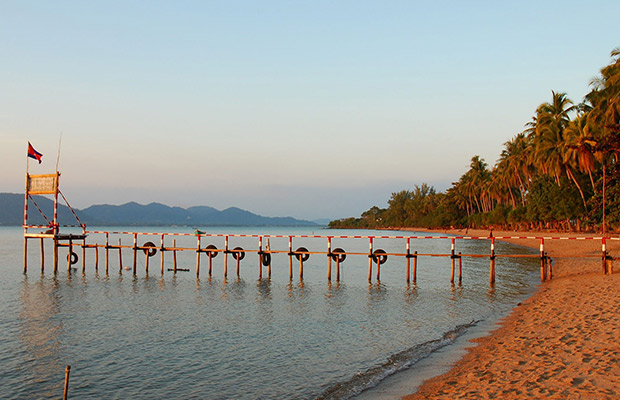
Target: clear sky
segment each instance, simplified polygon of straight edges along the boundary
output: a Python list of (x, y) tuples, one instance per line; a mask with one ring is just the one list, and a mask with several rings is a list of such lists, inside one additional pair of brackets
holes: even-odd
[(30, 173), (53, 173), (61, 134), (61, 189), (75, 208), (91, 205), (159, 202), (176, 206), (208, 205), (220, 209), (235, 206), (266, 216), (291, 216), (307, 219), (357, 216), (374, 205), (385, 207), (391, 193), (426, 182), (443, 191), (466, 171), (472, 156), (479, 155), (493, 166), (505, 142), (522, 130), (540, 103), (550, 100), (552, 90), (563, 92), (578, 103), (589, 90), (589, 83), (610, 60), (609, 52), (620, 45), (620, 1), (345, 1), (56, 1), (0, 0), (0, 192), (23, 193), (27, 140), (44, 156), (42, 165), (30, 161)]

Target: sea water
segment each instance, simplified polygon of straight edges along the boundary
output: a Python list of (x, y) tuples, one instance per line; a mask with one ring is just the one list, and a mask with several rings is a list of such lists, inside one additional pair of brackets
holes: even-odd
[[(463, 284), (450, 285), (451, 262), (449, 258), (418, 257), (417, 284), (406, 282), (406, 258), (391, 256), (381, 267), (381, 282), (377, 282), (374, 264), (372, 282), (368, 283), (368, 257), (349, 255), (341, 265), (340, 282), (335, 281), (335, 266), (332, 262), (332, 281), (327, 281), (327, 256), (314, 254), (304, 264), (303, 280), (299, 278), (299, 263), (293, 258), (294, 279), (290, 280), (287, 254), (273, 254), (271, 278), (264, 266), (260, 280), (257, 254), (248, 252), (240, 264), (240, 278), (236, 276), (236, 261), (228, 255), (228, 278), (224, 278), (223, 254), (213, 258), (213, 275), (208, 277), (207, 255), (202, 255), (200, 277), (196, 278), (196, 251), (178, 252), (178, 268), (188, 268), (190, 272), (171, 273), (172, 255), (167, 251), (163, 277), (160, 272), (159, 253), (151, 259), (147, 275), (144, 254), (139, 251), (137, 274), (125, 269), (132, 265), (132, 251), (125, 248), (121, 270), (117, 250), (110, 250), (109, 271), (106, 275), (104, 252), (100, 249), (98, 271), (95, 271), (94, 249), (86, 249), (86, 273), (82, 273), (82, 259), (68, 272), (65, 248), (61, 248), (58, 273), (52, 273), (50, 244), (46, 243), (45, 270), (41, 273), (39, 241), (29, 240), (28, 273), (23, 268), (23, 229), (15, 227), (0, 227), (0, 393), (9, 398), (56, 398), (62, 396), (65, 366), (71, 365), (69, 392), (71, 398), (142, 399), (163, 398), (216, 399), (283, 399), (350, 398), (403, 368), (415, 368), (415, 362), (453, 341), (472, 324), (497, 318), (530, 294), (536, 283), (537, 261), (523, 258), (497, 258), (495, 287), (489, 287), (489, 258), (463, 258)], [(413, 232), (327, 230), (318, 228), (201, 228), (209, 233), (275, 235), (417, 235)], [(449, 254), (451, 239), (411, 240), (411, 252)], [(489, 240), (456, 240), (457, 251), (466, 254), (489, 254)], [(348, 252), (368, 252), (368, 239), (334, 239), (331, 248), (342, 247)], [(374, 239), (373, 248), (381, 248), (390, 253), (405, 253), (405, 239)], [(326, 239), (294, 238), (294, 249), (302, 245), (313, 251), (326, 251)], [(257, 238), (230, 237), (229, 248), (258, 249)], [(105, 228), (110, 231), (194, 232), (192, 228)], [(495, 243), (497, 254), (533, 253), (530, 249), (499, 242)], [(288, 250), (288, 238), (270, 238), (271, 250)], [(175, 245), (196, 248), (196, 236), (179, 236)], [(223, 238), (202, 238), (201, 246), (211, 243), (222, 249)], [(105, 243), (103, 235), (90, 235), (86, 243)], [(139, 236), (139, 243), (149, 240), (159, 245), (159, 236)], [(132, 245), (131, 236), (123, 236), (123, 245)], [(120, 235), (110, 236), (110, 244), (116, 244)]]

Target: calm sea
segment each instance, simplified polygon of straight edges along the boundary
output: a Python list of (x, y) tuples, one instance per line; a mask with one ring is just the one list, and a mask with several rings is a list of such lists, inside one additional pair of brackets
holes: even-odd
[[(213, 259), (213, 276), (207, 276), (207, 257), (202, 258), (200, 279), (195, 274), (196, 252), (178, 253), (178, 266), (192, 271), (160, 274), (159, 254), (152, 259), (146, 275), (144, 255), (139, 252), (137, 276), (119, 268), (118, 251), (111, 252), (109, 275), (105, 274), (103, 251), (99, 252), (99, 271), (94, 270), (94, 250), (87, 250), (85, 275), (81, 272), (82, 259), (71, 274), (66, 268), (66, 249), (61, 249), (59, 273), (52, 274), (51, 246), (46, 247), (45, 272), (41, 273), (39, 242), (29, 241), (29, 273), (23, 274), (23, 229), (0, 226), (0, 393), (9, 398), (57, 398), (62, 396), (65, 365), (71, 365), (69, 398), (142, 399), (165, 398), (212, 399), (283, 399), (350, 398), (402, 368), (415, 368), (415, 362), (439, 347), (447, 345), (472, 322), (495, 319), (531, 293), (536, 284), (537, 261), (525, 259), (497, 259), (496, 287), (489, 288), (489, 258), (463, 259), (463, 285), (450, 285), (450, 258), (419, 258), (417, 286), (406, 282), (406, 260), (402, 257), (390, 257), (381, 267), (381, 282), (368, 283), (368, 256), (348, 256), (342, 265), (340, 282), (335, 282), (335, 263), (331, 284), (327, 279), (327, 256), (314, 254), (304, 265), (304, 279), (300, 282), (298, 263), (294, 260), (294, 279), (289, 281), (288, 255), (273, 255), (271, 279), (267, 279), (267, 269), (263, 268), (263, 279), (259, 280), (257, 254), (247, 254), (240, 267), (240, 278), (236, 277), (234, 260), (229, 255), (227, 280), (223, 276), (223, 254)], [(403, 235), (403, 232), (326, 230), (306, 228), (206, 228), (207, 233), (297, 235)], [(412, 251), (423, 253), (450, 253), (450, 240), (411, 240)], [(489, 241), (456, 240), (457, 252), (489, 254)], [(350, 252), (368, 252), (368, 239), (333, 239), (332, 248), (341, 247)], [(374, 246), (390, 252), (406, 252), (404, 239), (376, 239)], [(326, 251), (326, 239), (294, 238), (294, 246)], [(257, 248), (257, 238), (230, 238), (229, 247)], [(497, 242), (496, 253), (528, 253), (532, 250)], [(271, 250), (287, 250), (287, 239), (270, 239)], [(196, 247), (196, 238), (178, 238), (177, 246)], [(222, 249), (222, 238), (203, 239), (202, 246), (212, 243)], [(132, 252), (126, 249), (123, 258), (124, 267), (131, 266)], [(164, 232), (192, 232), (191, 228), (165, 228)], [(139, 242), (151, 240), (158, 244), (158, 237), (139, 237)], [(172, 256), (166, 253), (166, 269), (172, 267)], [(103, 241), (103, 237), (94, 235), (86, 242)], [(116, 244), (119, 236), (112, 236), (110, 242)], [(130, 229), (142, 232), (152, 228)]]

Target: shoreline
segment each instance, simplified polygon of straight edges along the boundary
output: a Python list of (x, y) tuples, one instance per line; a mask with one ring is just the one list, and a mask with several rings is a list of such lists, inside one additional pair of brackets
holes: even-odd
[[(424, 380), (414, 393), (404, 396), (406, 400), (429, 399), (554, 398), (560, 399), (615, 398), (620, 394), (620, 351), (614, 333), (620, 330), (620, 274), (603, 275), (601, 263), (601, 242), (594, 240), (546, 240), (544, 248), (555, 261), (553, 279), (540, 284), (534, 293), (495, 324), (476, 338), (466, 340), (458, 351), (465, 355), (447, 363), (448, 372), (438, 371), (439, 375)], [(550, 236), (550, 233), (494, 231), (494, 236)], [(412, 228), (406, 230), (437, 232), (464, 236), (465, 230), (433, 230)], [(533, 239), (511, 240), (506, 241), (530, 247), (537, 248), (540, 242)], [(611, 241), (606, 243), (608, 252), (617, 256), (620, 251), (619, 241)], [(592, 234), (553, 233), (552, 237), (594, 237)], [(489, 230), (468, 230), (467, 236), (488, 236)], [(591, 258), (576, 258), (584, 255)]]

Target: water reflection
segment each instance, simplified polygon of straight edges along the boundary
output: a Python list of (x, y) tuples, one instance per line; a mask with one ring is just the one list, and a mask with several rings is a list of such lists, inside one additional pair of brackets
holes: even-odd
[(19, 338), (28, 354), (26, 358), (33, 384), (45, 382), (48, 384), (42, 386), (48, 389), (38, 394), (43, 397), (58, 397), (61, 384), (49, 384), (49, 381), (56, 371), (61, 371), (65, 368), (60, 359), (63, 330), (63, 321), (61, 317), (62, 297), (59, 293), (59, 283), (57, 277), (53, 276), (50, 281), (43, 276), (38, 282), (31, 283), (25, 275), (20, 292), (22, 308), (19, 314)]

